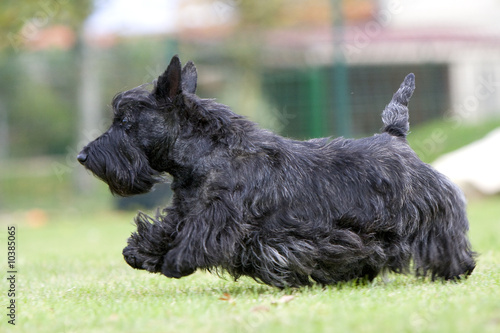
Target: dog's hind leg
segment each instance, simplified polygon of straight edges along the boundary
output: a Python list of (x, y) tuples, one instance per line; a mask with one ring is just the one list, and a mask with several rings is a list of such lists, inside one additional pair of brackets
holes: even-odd
[(426, 276), (429, 272), (432, 279), (441, 278), (447, 280), (452, 280), (467, 276), (472, 273), (475, 266), (475, 254), (472, 250), (467, 234), (468, 230), (468, 222), (465, 209), (465, 200), (457, 188), (450, 183), (447, 187), (443, 187), (443, 191), (451, 191), (447, 194), (454, 200), (450, 200), (436, 204), (440, 211), (434, 216), (421, 224), (420, 229), (413, 235), (412, 246), (416, 272), (417, 275)]

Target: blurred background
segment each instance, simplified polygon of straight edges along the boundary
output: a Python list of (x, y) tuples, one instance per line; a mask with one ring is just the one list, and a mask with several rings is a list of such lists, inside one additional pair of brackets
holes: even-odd
[(0, 217), (16, 212), (25, 212), (34, 223), (44, 223), (47, 212), (64, 210), (72, 213), (93, 210), (149, 208), (162, 202), (169, 192), (167, 184), (148, 196), (124, 200), (112, 197), (104, 184), (91, 176), (76, 162), (76, 155), (84, 145), (104, 131), (110, 123), (112, 98), (116, 93), (154, 80), (166, 67), (172, 55), (179, 54), (183, 62), (193, 60), (198, 67), (200, 97), (214, 98), (265, 127), (286, 136), (301, 139), (323, 136), (360, 137), (378, 132), (381, 126), (380, 113), (407, 73), (416, 73), (417, 88), (410, 105), (410, 143), (424, 161), (434, 163), (463, 187), (471, 198), (500, 193), (499, 133), (493, 131), (500, 126), (500, 0), (453, 1), (447, 0), (392, 1), (386, 0), (143, 0), (139, 2), (130, 0), (37, 0), (9, 1), (0, 3)]

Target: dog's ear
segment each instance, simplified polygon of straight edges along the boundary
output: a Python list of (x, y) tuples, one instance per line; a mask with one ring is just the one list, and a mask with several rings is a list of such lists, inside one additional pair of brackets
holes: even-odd
[(182, 70), (182, 91), (186, 93), (195, 94), (196, 89), (197, 85), (197, 71), (195, 66), (193, 62), (192, 61), (188, 61), (188, 62), (184, 67)]
[(163, 74), (159, 76), (156, 82), (152, 93), (156, 98), (157, 100), (164, 101), (168, 99), (172, 101), (177, 95), (181, 94), (182, 90), (181, 75), (181, 63), (179, 58), (176, 54), (171, 60), (169, 65)]

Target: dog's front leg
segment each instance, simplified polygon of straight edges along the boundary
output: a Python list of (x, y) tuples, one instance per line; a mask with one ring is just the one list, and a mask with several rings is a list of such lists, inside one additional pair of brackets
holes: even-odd
[(236, 209), (231, 201), (227, 200), (215, 200), (209, 204), (203, 203), (203, 208), (196, 207), (197, 214), (186, 214), (187, 218), (183, 221), (181, 229), (179, 228), (171, 247), (165, 256), (161, 270), (162, 273), (168, 277), (179, 278), (193, 273), (197, 268), (206, 269), (231, 266), (233, 258), (236, 256), (237, 246), (241, 241), (246, 229), (243, 223), (240, 214), (240, 210)]
[(191, 231), (186, 230), (186, 226), (177, 236), (172, 248), (165, 254), (161, 271), (165, 276), (172, 278), (180, 278), (191, 274), (199, 267), (205, 267), (203, 250), (199, 248), (194, 248), (199, 241)]
[(124, 248), (123, 255), (126, 262), (132, 267), (136, 269), (143, 269), (152, 272), (161, 272), (162, 267), (165, 254), (169, 251), (173, 240), (175, 227), (168, 216), (162, 216), (158, 214), (155, 219), (143, 213), (139, 213), (135, 218), (135, 222), (137, 226), (137, 231), (132, 234), (128, 241), (128, 246)]
[(178, 249), (173, 249), (167, 253), (164, 258), (163, 264), (161, 268), (161, 272), (166, 276), (172, 278), (180, 278), (191, 274), (195, 271), (197, 267), (195, 266), (189, 261), (180, 257), (181, 253)]

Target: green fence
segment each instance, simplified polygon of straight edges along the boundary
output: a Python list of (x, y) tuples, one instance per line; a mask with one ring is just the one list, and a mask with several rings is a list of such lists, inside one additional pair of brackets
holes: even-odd
[[(287, 121), (283, 127), (282, 134), (299, 139), (324, 136), (358, 136), (369, 135), (379, 131), (382, 125), (380, 116), (381, 112), (408, 73), (412, 72), (416, 74), (417, 88), (410, 105), (410, 122), (414, 125), (442, 116), (449, 108), (448, 68), (444, 65), (423, 65), (357, 66), (347, 67), (347, 87), (339, 87), (340, 82), (336, 78), (338, 69), (334, 67), (320, 67), (301, 69), (270, 69), (265, 71), (262, 84), (267, 99), (280, 112), (287, 112)], [(338, 96), (337, 90), (347, 92), (348, 96)]]

